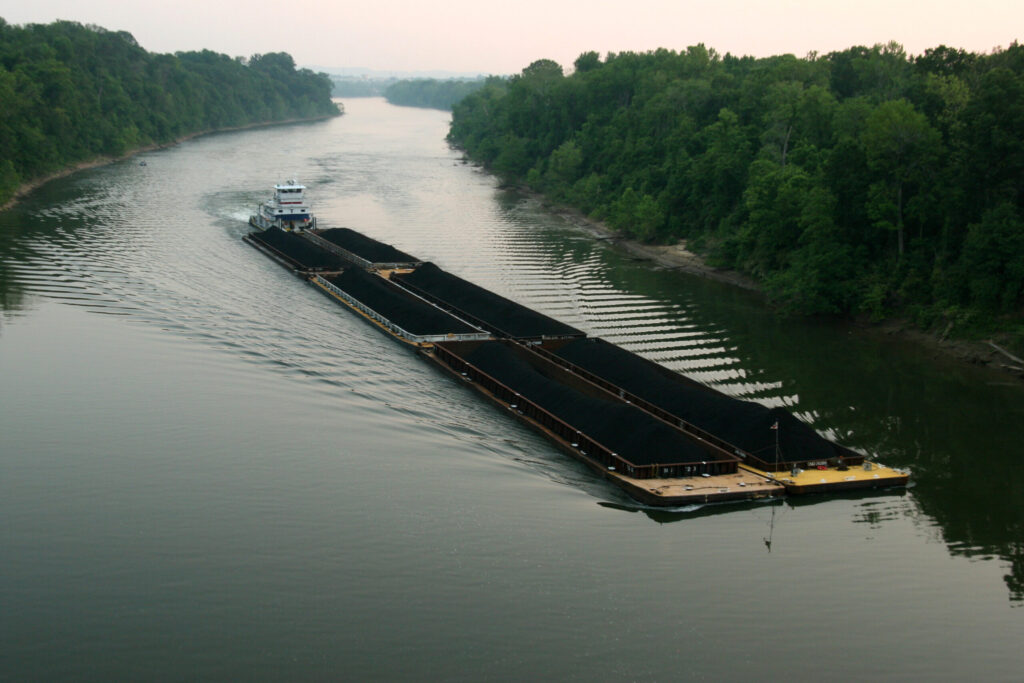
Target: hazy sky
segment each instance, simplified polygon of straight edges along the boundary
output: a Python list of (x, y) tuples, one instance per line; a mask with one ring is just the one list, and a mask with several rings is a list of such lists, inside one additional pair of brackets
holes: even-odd
[(500, 74), (515, 73), (538, 58), (551, 58), (568, 68), (582, 52), (644, 51), (664, 47), (678, 50), (700, 42), (721, 52), (762, 56), (791, 52), (798, 56), (896, 40), (912, 55), (941, 44), (982, 52), (1024, 38), (1024, 0), (509, 0), (502, 2), (475, 0), (297, 0), (276, 2), (263, 0), (0, 0), (0, 15), (10, 24), (44, 23), (63, 18), (130, 32), (147, 51), (164, 53), (206, 48), (233, 56), (288, 51), (301, 66), (360, 67), (387, 70), (442, 70)]

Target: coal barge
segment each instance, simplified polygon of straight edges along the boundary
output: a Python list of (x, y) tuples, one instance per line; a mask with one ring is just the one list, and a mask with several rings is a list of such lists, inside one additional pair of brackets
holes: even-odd
[(655, 506), (675, 506), (780, 497), (784, 495), (906, 486), (910, 474), (873, 463), (858, 453), (826, 439), (787, 411), (735, 399), (607, 342), (498, 295), (388, 245), (346, 228), (325, 230), (270, 227), (246, 235), (245, 240), (399, 342), (417, 349), (423, 356), (547, 438), (643, 503)]

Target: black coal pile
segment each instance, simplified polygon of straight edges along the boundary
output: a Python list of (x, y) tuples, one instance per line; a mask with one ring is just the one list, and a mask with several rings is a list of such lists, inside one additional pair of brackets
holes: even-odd
[(447, 272), (432, 263), (426, 263), (411, 273), (394, 275), (397, 281), (408, 284), (483, 322), (497, 334), (517, 338), (538, 338), (544, 336), (583, 336), (584, 333), (572, 327), (505, 298)]
[(499, 342), (486, 342), (464, 356), (468, 362), (573, 427), (635, 465), (694, 463), (719, 459), (676, 430), (639, 409), (610, 398), (602, 399), (557, 381), (555, 373), (549, 374), (526, 360), (520, 352)]
[(764, 463), (771, 464), (776, 461), (776, 434), (778, 438), (779, 462), (799, 462), (832, 459), (844, 454), (844, 450), (820, 435), (812, 428), (782, 408), (769, 408), (758, 403), (732, 398), (614, 345), (599, 339), (572, 340), (555, 351), (556, 355), (619, 386), (637, 396), (753, 455)]
[(320, 237), (372, 263), (409, 263), (419, 261), (416, 258), (399, 250), (391, 245), (375, 240), (356, 231), (346, 228), (331, 228), (318, 233)]
[(251, 233), (250, 237), (259, 241), (286, 256), (303, 269), (308, 270), (340, 270), (349, 265), (339, 257), (313, 244), (309, 241), (292, 232), (287, 232), (275, 227), (271, 227), (264, 231)]
[(415, 335), (424, 335), (473, 333), (478, 331), (435, 307), (404, 292), (391, 283), (378, 276), (357, 268), (351, 268), (340, 275), (326, 278), (341, 289), (363, 304), (408, 332)]

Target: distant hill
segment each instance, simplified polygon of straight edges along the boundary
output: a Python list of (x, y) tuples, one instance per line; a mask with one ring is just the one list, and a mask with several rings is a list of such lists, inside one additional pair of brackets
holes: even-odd
[(332, 85), (332, 96), (341, 98), (366, 97), (378, 97), (383, 96), (386, 89), (398, 80), (394, 78), (376, 78), (335, 76), (330, 76)]
[[(457, 72), (437, 70), (414, 71), (380, 70), (361, 67), (314, 67), (318, 71), (330, 75), (333, 87), (332, 92), (333, 97), (372, 97), (387, 96), (388, 89), (399, 83), (413, 82), (419, 84), (426, 82), (441, 83), (481, 82), (486, 77), (478, 72)], [(431, 104), (416, 104), (389, 100), (396, 104), (408, 104), (412, 106), (424, 106), (433, 108), (450, 109), (452, 103), (461, 99), (462, 95), (453, 99), (449, 96), (441, 96)]]
[(452, 79), (475, 79), (482, 78), (488, 75), (481, 72), (459, 72), (440, 70), (386, 70), (361, 67), (333, 67), (309, 66), (311, 70), (342, 78), (351, 79), (385, 80), (422, 79), (437, 79), (441, 80)]
[(482, 77), (476, 79), (450, 79), (446, 80), (426, 79), (400, 80), (392, 83), (384, 90), (384, 95), (391, 104), (448, 110), (467, 96), (483, 87), (486, 82)]

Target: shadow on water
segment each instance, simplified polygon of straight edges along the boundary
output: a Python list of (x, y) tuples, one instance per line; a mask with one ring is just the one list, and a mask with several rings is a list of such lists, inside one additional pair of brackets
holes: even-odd
[(710, 517), (777, 506), (783, 506), (788, 509), (811, 507), (817, 504), (835, 500), (864, 501), (864, 516), (851, 520), (856, 523), (880, 524), (887, 516), (875, 514), (873, 517), (871, 506), (904, 499), (909, 494), (904, 489), (883, 489), (879, 490), (844, 492), (836, 494), (816, 494), (776, 499), (687, 506), (676, 508), (658, 508), (637, 504), (602, 501), (598, 503), (601, 507), (631, 513), (642, 513), (658, 524), (669, 524), (701, 518)]
[(8, 260), (10, 256), (9, 251), (0, 245), (0, 313), (11, 313), (23, 310), (26, 306), (25, 296), (20, 283), (20, 279), (16, 273), (14, 268)]
[(751, 309), (736, 316), (712, 294), (702, 297), (699, 311), (727, 329), (747, 367), (765, 368), (761, 373), (780, 378), (784, 390), (799, 397), (799, 409), (817, 428), (829, 430), (839, 441), (880, 457), (886, 464), (912, 469), (914, 486), (909, 494), (919, 511), (934, 521), (951, 553), (968, 557), (998, 556), (1012, 568), (1006, 579), (1012, 602), (1024, 601), (1024, 505), (1019, 495), (1021, 447), (1019, 425), (1024, 424), (1024, 387), (1001, 382), (988, 371), (926, 356), (922, 350), (892, 339), (887, 343), (865, 337), (843, 325), (774, 319)]
[(677, 508), (655, 508), (636, 503), (617, 503), (605, 501), (601, 501), (597, 504), (604, 508), (631, 513), (642, 513), (657, 524), (668, 524), (715, 516), (759, 509), (782, 504), (781, 499), (771, 500), (736, 502), (702, 505), (685, 506)]
[[(46, 223), (42, 221), (34, 220), (32, 215), (26, 208), (28, 201), (23, 202), (6, 211), (0, 212), (0, 312), (12, 313), (26, 310), (30, 306), (26, 292), (26, 282), (33, 278), (33, 269), (30, 263), (32, 254), (31, 243), (36, 237), (47, 232), (43, 227)], [(49, 233), (54, 229), (50, 223)]]
[[(934, 355), (910, 342), (867, 334), (846, 322), (783, 318), (771, 309), (760, 294), (633, 259), (609, 246), (598, 244), (578, 230), (567, 225), (532, 232), (549, 259), (548, 267), (564, 271), (582, 263), (601, 277), (607, 290), (626, 293), (664, 319), (675, 335), (684, 328), (715, 348), (707, 352), (698, 345), (673, 351), (672, 342), (658, 343), (652, 335), (612, 340), (741, 399), (785, 406), (827, 436), (876, 457), (890, 466), (911, 468), (913, 488), (906, 494), (892, 491), (847, 495), (843, 498), (907, 496), (914, 504), (881, 514), (867, 502), (858, 523), (881, 524), (891, 514), (924, 515), (940, 529), (943, 541), (951, 554), (969, 557), (998, 557), (1011, 568), (1005, 578), (1011, 602), (1024, 602), (1024, 501), (1020, 496), (1021, 425), (1024, 421), (1024, 387), (986, 370)], [(670, 523), (741, 510), (736, 505), (672, 512), (605, 503), (607, 507), (646, 514), (657, 523)], [(504, 212), (514, 217), (518, 208), (514, 195), (501, 195)], [(823, 496), (787, 499), (786, 506), (814, 506)]]

